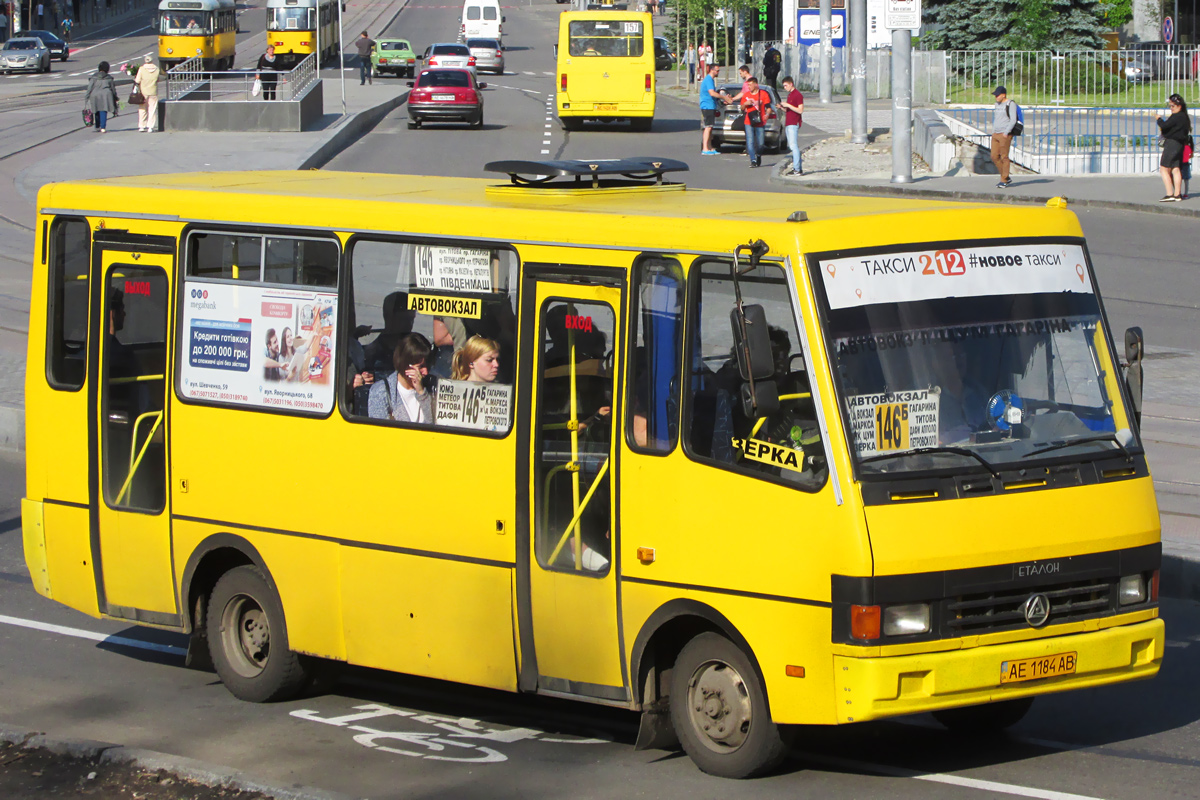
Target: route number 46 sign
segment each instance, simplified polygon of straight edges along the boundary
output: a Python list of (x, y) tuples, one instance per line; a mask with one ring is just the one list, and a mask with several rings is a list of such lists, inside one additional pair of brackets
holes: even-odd
[(919, 30), (921, 26), (921, 0), (885, 0), (884, 17), (884, 28), (891, 30)]

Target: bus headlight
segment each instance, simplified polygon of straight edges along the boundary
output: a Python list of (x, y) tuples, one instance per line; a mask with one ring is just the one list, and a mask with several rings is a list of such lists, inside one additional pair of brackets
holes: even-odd
[(929, 632), (930, 628), (930, 605), (924, 603), (914, 604), (889, 606), (884, 609), (883, 618), (883, 635), (888, 636), (896, 636), (917, 634)]
[(1123, 606), (1146, 601), (1146, 587), (1144, 579), (1141, 573), (1122, 577), (1119, 583), (1119, 604)]

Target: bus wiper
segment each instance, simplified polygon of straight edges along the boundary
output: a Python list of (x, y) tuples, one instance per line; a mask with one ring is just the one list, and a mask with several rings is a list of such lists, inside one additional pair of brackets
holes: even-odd
[(1053, 451), (1091, 442), (1109, 441), (1114, 443), (1127, 461), (1132, 461), (1133, 457), (1119, 436), (1115, 433), (1106, 433), (1102, 434), (1069, 440), (1058, 441), (1052, 444), (1024, 454), (1021, 458), (1025, 458)]
[(950, 453), (969, 457), (974, 459), (984, 466), (991, 475), (999, 480), (1001, 477), (990, 462), (974, 451), (964, 448), (944, 446), (924, 447), (907, 450), (881, 454), (862, 459), (860, 459), (860, 463), (870, 463), (905, 456), (923, 454)]

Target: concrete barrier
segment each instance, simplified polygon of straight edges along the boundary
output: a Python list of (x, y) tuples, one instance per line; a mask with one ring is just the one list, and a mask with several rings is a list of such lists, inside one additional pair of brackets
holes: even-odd
[(913, 149), (929, 166), (935, 174), (944, 174), (960, 166), (954, 135), (935, 110), (927, 109), (916, 109), (914, 114)]
[(273, 100), (233, 101), (210, 100), (208, 82), (201, 84), (180, 99), (160, 102), (159, 113), (163, 129), (170, 131), (254, 132), (299, 132), (312, 127), (323, 115), (323, 82), (317, 79), (299, 99), (292, 101)]

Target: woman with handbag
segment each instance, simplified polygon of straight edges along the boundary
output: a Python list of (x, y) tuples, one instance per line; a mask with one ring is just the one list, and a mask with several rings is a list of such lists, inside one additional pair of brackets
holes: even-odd
[(267, 46), (264, 55), (260, 57), (257, 63), (257, 80), (261, 82), (263, 100), (276, 100), (276, 91), (279, 67), (275, 57), (275, 46)]
[(118, 97), (114, 81), (109, 72), (110, 64), (106, 61), (100, 61), (97, 72), (90, 77), (84, 99), (85, 107), (92, 112), (93, 116), (95, 129), (100, 133), (105, 133), (108, 114), (117, 115)]
[(157, 114), (158, 96), (157, 89), (161, 74), (159, 67), (154, 63), (151, 56), (147, 53), (144, 57), (144, 63), (138, 70), (134, 80), (135, 87), (134, 91), (142, 96), (143, 100), (138, 107), (138, 132), (152, 132), (158, 129), (158, 119)]
[(1171, 94), (1168, 100), (1170, 115), (1164, 119), (1161, 114), (1156, 115), (1156, 122), (1160, 129), (1163, 150), (1160, 162), (1160, 174), (1167, 194), (1158, 202), (1178, 202), (1182, 200), (1182, 173), (1184, 149), (1191, 135), (1191, 123), (1185, 102), (1179, 94)]
[(758, 80), (751, 76), (746, 79), (741, 99), (741, 106), (744, 112), (746, 147), (752, 169), (761, 165), (761, 155), (765, 141), (765, 122), (771, 112), (771, 98), (769, 93), (759, 88)]

